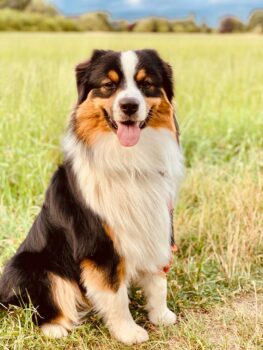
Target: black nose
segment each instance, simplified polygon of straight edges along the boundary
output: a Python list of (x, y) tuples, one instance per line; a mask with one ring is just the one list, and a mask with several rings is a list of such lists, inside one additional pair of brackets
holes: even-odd
[(133, 98), (126, 97), (128, 98), (122, 98), (119, 103), (121, 109), (126, 115), (130, 116), (135, 113), (136, 113), (139, 107), (139, 103), (137, 99)]

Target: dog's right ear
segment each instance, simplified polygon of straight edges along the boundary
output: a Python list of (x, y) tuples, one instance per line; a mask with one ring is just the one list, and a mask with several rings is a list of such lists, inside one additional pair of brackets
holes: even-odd
[(76, 75), (76, 80), (78, 95), (78, 102), (79, 104), (83, 102), (87, 96), (88, 92), (88, 86), (86, 86), (88, 83), (88, 79), (91, 63), (90, 59), (86, 61), (81, 63), (77, 65), (75, 69)]
[(76, 75), (76, 79), (78, 95), (78, 102), (79, 104), (83, 102), (86, 98), (91, 88), (89, 85), (89, 77), (93, 63), (109, 51), (101, 50), (94, 50), (90, 59), (81, 63), (77, 65), (75, 69)]

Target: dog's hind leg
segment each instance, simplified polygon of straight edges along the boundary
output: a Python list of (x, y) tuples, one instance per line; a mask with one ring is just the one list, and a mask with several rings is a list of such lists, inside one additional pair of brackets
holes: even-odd
[(51, 291), (51, 295), (53, 303), (55, 304), (58, 310), (58, 315), (47, 322), (42, 323), (40, 327), (46, 336), (58, 338), (62, 337), (67, 336), (68, 332), (72, 327), (80, 322), (80, 311), (88, 308), (88, 304), (86, 300), (80, 290), (77, 284), (68, 280), (58, 276), (52, 273), (49, 273), (49, 280)]
[[(77, 284), (44, 270), (36, 272), (28, 266), (24, 267), (21, 263), (21, 258), (18, 264), (16, 257), (7, 265), (0, 282), (0, 301), (4, 306), (15, 305), (24, 307), (26, 305), (33, 305), (36, 311), (32, 315), (33, 322), (41, 328), (45, 334), (49, 336), (60, 337), (67, 335), (67, 331), (71, 329), (73, 324), (78, 322), (78, 305), (80, 304), (81, 294)], [(31, 259), (31, 265), (35, 267), (35, 260)]]

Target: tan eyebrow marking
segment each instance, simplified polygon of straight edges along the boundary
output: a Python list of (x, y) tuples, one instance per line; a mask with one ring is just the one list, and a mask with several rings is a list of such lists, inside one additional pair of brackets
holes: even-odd
[(145, 79), (147, 75), (145, 70), (144, 69), (140, 69), (136, 75), (136, 81), (138, 81), (138, 82), (143, 80)]
[(119, 76), (117, 72), (113, 70), (111, 70), (108, 72), (108, 76), (113, 82), (118, 83), (119, 81)]

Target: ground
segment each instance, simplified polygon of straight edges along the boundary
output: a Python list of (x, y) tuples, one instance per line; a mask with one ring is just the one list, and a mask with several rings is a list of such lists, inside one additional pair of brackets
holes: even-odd
[[(143, 299), (140, 290), (133, 290), (131, 307), (134, 318), (150, 332), (150, 341), (133, 349), (221, 349), (230, 350), (235, 349), (254, 350), (262, 348), (263, 330), (263, 214), (263, 137), (263, 48), (261, 35), (209, 35), (77, 33), (56, 34), (42, 33), (0, 33), (0, 189), (0, 263), (1, 267), (14, 252), (27, 233), (42, 203), (45, 189), (52, 173), (61, 159), (60, 142), (66, 123), (67, 118), (76, 98), (74, 75), (74, 66), (89, 56), (93, 48), (124, 50), (132, 48), (156, 48), (164, 58), (172, 64), (175, 72), (175, 104), (181, 129), (181, 141), (185, 156), (186, 170), (176, 211), (175, 221), (176, 239), (179, 249), (169, 276), (168, 306), (179, 314), (177, 325), (166, 329), (154, 327), (147, 321), (143, 308)], [(0, 349), (125, 349), (126, 347), (111, 339), (107, 330), (95, 315), (90, 315), (86, 323), (77, 328), (68, 338), (59, 340), (46, 340), (29, 320), (33, 309), (24, 310), (14, 308), (7, 312), (0, 312)]]

